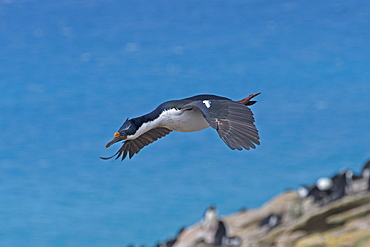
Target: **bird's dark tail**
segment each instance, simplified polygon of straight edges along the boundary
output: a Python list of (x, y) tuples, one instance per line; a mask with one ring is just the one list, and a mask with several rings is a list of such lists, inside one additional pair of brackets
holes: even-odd
[(242, 99), (243, 100), (235, 101), (242, 104), (248, 106), (255, 104), (258, 101), (251, 101), (251, 99), (259, 95), (260, 94), (262, 93), (257, 93), (255, 94), (251, 94), (247, 97)]

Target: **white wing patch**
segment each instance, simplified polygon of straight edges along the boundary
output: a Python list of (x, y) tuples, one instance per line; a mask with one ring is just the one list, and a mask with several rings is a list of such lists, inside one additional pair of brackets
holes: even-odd
[(210, 108), (211, 106), (211, 101), (209, 100), (203, 100), (203, 102), (207, 108)]

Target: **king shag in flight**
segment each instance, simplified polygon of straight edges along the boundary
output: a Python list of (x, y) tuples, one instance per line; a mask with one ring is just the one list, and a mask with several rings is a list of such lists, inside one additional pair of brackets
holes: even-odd
[(199, 95), (179, 100), (173, 100), (162, 103), (156, 109), (149, 113), (137, 118), (127, 119), (114, 135), (114, 139), (106, 144), (106, 148), (117, 142), (124, 141), (121, 147), (112, 157), (101, 157), (102, 159), (121, 158), (123, 160), (128, 155), (130, 159), (144, 147), (173, 131), (188, 132), (195, 132), (210, 127), (215, 128), (220, 137), (231, 150), (239, 149), (238, 150), (254, 148), (260, 144), (258, 132), (254, 123), (253, 113), (248, 106), (252, 105), (257, 102), (250, 100), (261, 93), (251, 94), (247, 97), (238, 101), (234, 101), (228, 98), (212, 95)]

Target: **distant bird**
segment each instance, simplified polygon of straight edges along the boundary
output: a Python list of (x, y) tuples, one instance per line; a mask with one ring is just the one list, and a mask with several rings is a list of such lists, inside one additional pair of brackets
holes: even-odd
[(230, 247), (235, 246), (240, 246), (242, 243), (242, 239), (238, 237), (234, 236), (232, 237), (224, 237), (222, 241), (222, 246), (226, 246)]
[(247, 107), (257, 102), (250, 100), (261, 93), (256, 94), (252, 94), (242, 100), (236, 101), (223, 97), (212, 95), (199, 95), (179, 100), (173, 100), (162, 103), (153, 111), (143, 116), (126, 120), (120, 128), (114, 135), (114, 139), (106, 144), (106, 148), (119, 141), (124, 141), (122, 147), (111, 157), (101, 158), (106, 160), (115, 157), (115, 159), (122, 158), (123, 161), (128, 154), (130, 159), (144, 147), (173, 131), (188, 132), (195, 132), (210, 127), (216, 129), (220, 137), (231, 150), (239, 149), (238, 150), (254, 148), (260, 144), (258, 132), (254, 123), (253, 112)]
[(282, 218), (282, 214), (276, 214), (272, 213), (263, 219), (259, 222), (259, 227), (266, 227), (266, 230), (267, 232), (271, 230), (280, 224), (281, 224)]
[(346, 169), (342, 169), (340, 173), (334, 175), (331, 179), (333, 183), (330, 196), (331, 197), (330, 202), (336, 201), (337, 200), (345, 196), (350, 194), (352, 191), (352, 185), (354, 176), (355, 176), (352, 170)]
[(226, 227), (223, 221), (219, 220), (217, 230), (215, 234), (214, 241), (213, 245), (215, 246), (219, 246), (223, 245), (223, 241), (224, 243), (226, 238), (227, 240), (227, 232)]
[(370, 160), (363, 166), (361, 174), (363, 179), (367, 181), (367, 191), (370, 191)]
[(207, 231), (210, 230), (217, 230), (219, 222), (218, 216), (217, 214), (216, 207), (212, 205), (204, 212), (204, 214), (201, 220), (201, 224), (203, 229)]
[(224, 222), (221, 220), (219, 220), (218, 227), (216, 232), (214, 241), (213, 245), (216, 246), (226, 246), (230, 247), (235, 246), (240, 246), (242, 242), (242, 240), (238, 237), (234, 236), (230, 237), (228, 236), (227, 229)]
[(333, 182), (331, 178), (325, 177), (323, 177), (318, 179), (316, 184), (319, 190), (324, 191), (328, 191), (332, 189), (333, 187)]
[(230, 238), (227, 233), (227, 228), (224, 222), (218, 218), (217, 212), (215, 206), (210, 206), (205, 212), (201, 221), (202, 233), (202, 238), (200, 242), (206, 243), (206, 244), (214, 246), (239, 246), (242, 241), (240, 238), (234, 236)]
[(203, 241), (208, 244), (214, 244), (217, 232), (220, 225), (219, 226), (219, 221), (217, 213), (215, 206), (210, 206), (205, 212), (203, 216), (201, 221), (202, 235), (202, 241)]
[(310, 189), (309, 194), (308, 192), (307, 198), (313, 198), (313, 202), (318, 204), (322, 206), (322, 205), (326, 204), (326, 202), (329, 195), (330, 197), (330, 191), (324, 191), (320, 190), (316, 185), (311, 188)]
[(297, 190), (297, 192), (300, 197), (301, 199), (302, 197), (302, 199), (307, 197), (311, 189), (311, 188), (306, 185), (300, 185)]
[(330, 195), (332, 192), (333, 185), (333, 181), (329, 178), (325, 177), (321, 177), (323, 178), (318, 179), (316, 183), (316, 185), (309, 186), (300, 186), (298, 189), (298, 194), (299, 194), (301, 198), (313, 198), (313, 202), (321, 206), (325, 205), (330, 199)]

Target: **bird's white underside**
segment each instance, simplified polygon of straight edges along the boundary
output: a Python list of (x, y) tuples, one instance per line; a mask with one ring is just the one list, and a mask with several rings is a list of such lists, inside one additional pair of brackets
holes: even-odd
[(203, 223), (202, 224), (203, 229), (210, 230), (208, 229), (213, 229), (217, 228), (218, 224), (218, 220), (217, 213), (215, 210), (208, 210), (206, 211), (201, 223)]
[(297, 192), (301, 198), (304, 198), (308, 196), (309, 190), (307, 188), (303, 187), (299, 187), (297, 191)]
[(167, 128), (171, 130), (183, 132), (192, 132), (201, 130), (211, 126), (209, 124), (206, 120), (200, 110), (194, 108), (190, 110), (184, 110), (172, 109), (166, 110), (161, 113), (157, 119), (142, 124), (142, 126), (138, 129), (134, 135), (127, 136), (128, 140), (136, 139), (138, 137), (151, 129), (159, 127), (163, 127)]
[(210, 244), (214, 243), (216, 232), (218, 228), (218, 221), (217, 212), (214, 210), (212, 210), (208, 209), (205, 213), (205, 214), (201, 222), (202, 229), (203, 235), (203, 240), (206, 242), (204, 243)]

